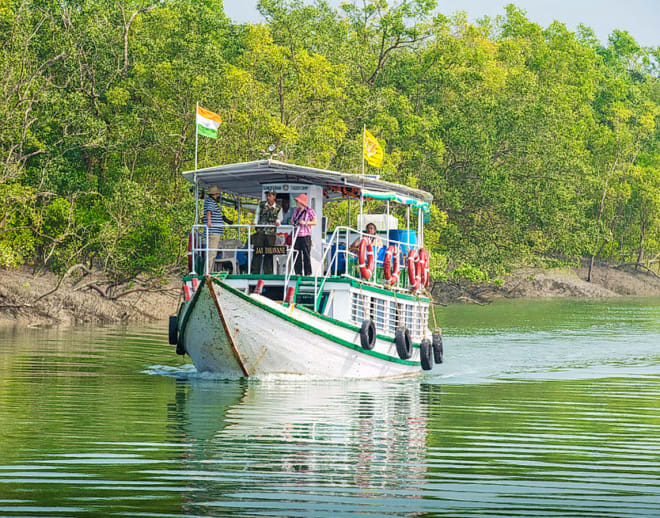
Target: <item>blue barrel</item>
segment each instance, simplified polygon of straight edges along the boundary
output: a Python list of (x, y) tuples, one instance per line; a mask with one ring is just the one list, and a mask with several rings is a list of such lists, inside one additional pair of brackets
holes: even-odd
[(345, 273), (346, 265), (346, 260), (345, 247), (345, 243), (340, 243), (339, 245), (333, 244), (329, 255), (328, 266), (328, 270), (333, 276), (335, 272), (335, 262), (338, 275)]
[(384, 262), (384, 258), (386, 253), (386, 248), (387, 247), (384, 246), (380, 247), (375, 247), (374, 251), (376, 255), (376, 264), (382, 266)]
[[(404, 257), (408, 254), (409, 248), (416, 248), (417, 240), (416, 234), (417, 236), (416, 230), (397, 230), (393, 229), (389, 231), (389, 237), (390, 241), (397, 241), (401, 243), (400, 246)], [(410, 243), (410, 247), (408, 247), (408, 243)]]

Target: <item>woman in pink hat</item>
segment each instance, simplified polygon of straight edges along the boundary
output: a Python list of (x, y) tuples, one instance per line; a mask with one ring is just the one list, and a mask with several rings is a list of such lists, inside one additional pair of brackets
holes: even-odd
[(297, 207), (294, 211), (291, 220), (292, 224), (296, 227), (298, 232), (294, 247), (298, 252), (295, 264), (295, 271), (296, 275), (301, 275), (310, 276), (312, 272), (310, 257), (311, 245), (311, 226), (317, 225), (316, 215), (313, 209), (307, 206), (308, 202), (307, 194), (302, 193), (294, 199)]

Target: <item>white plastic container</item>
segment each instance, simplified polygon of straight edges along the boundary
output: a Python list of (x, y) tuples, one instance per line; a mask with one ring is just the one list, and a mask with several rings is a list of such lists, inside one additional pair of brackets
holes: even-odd
[(365, 214), (361, 215), (357, 214), (358, 230), (364, 231), (369, 223), (375, 224), (378, 232), (386, 232), (387, 230), (398, 229), (398, 219), (390, 214), (389, 217), (389, 227), (388, 224), (388, 214)]

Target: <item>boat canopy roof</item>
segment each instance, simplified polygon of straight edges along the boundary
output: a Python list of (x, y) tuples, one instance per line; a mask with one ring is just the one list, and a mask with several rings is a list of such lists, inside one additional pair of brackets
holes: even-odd
[(244, 196), (260, 198), (262, 193), (262, 185), (270, 183), (297, 183), (323, 186), (326, 190), (328, 198), (350, 197), (354, 192), (367, 198), (390, 200), (428, 211), (433, 197), (427, 192), (402, 185), (383, 181), (369, 175), (348, 174), (302, 166), (267, 159), (263, 160), (219, 166), (184, 172), (183, 175), (189, 182), (206, 187), (216, 184), (221, 190)]

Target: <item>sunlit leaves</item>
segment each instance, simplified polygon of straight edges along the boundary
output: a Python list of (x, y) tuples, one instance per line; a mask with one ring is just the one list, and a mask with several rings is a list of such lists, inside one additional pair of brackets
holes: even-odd
[[(620, 261), (654, 258), (660, 252), (658, 187), (659, 50), (641, 47), (626, 31), (615, 31), (603, 46), (586, 26), (573, 33), (558, 21), (542, 28), (512, 4), (502, 16), (472, 24), (465, 13), (438, 14), (433, 0), (345, 2), (336, 9), (321, 1), (312, 4), (298, 0), (260, 0), (259, 7), (266, 25), (234, 25), (224, 16), (221, 0), (149, 2), (134, 1), (44, 2), (0, 2), (0, 78), (0, 194), (0, 264), (11, 265), (47, 257), (49, 267), (60, 268), (81, 253), (102, 262), (115, 279), (173, 264), (194, 212), (190, 192), (180, 173), (195, 166), (194, 112), (196, 103), (222, 115), (219, 139), (199, 139), (198, 166), (260, 159), (270, 143), (290, 162), (358, 173), (361, 169), (361, 131), (366, 125), (386, 149), (381, 178), (429, 190), (436, 198), (426, 236), (437, 278), (458, 267), (457, 274), (477, 279), (522, 264), (555, 264), (597, 254)], [(140, 233), (139, 222), (153, 212), (164, 217)], [(62, 238), (60, 252), (45, 255), (46, 244)], [(13, 201), (27, 195), (24, 211)]]

